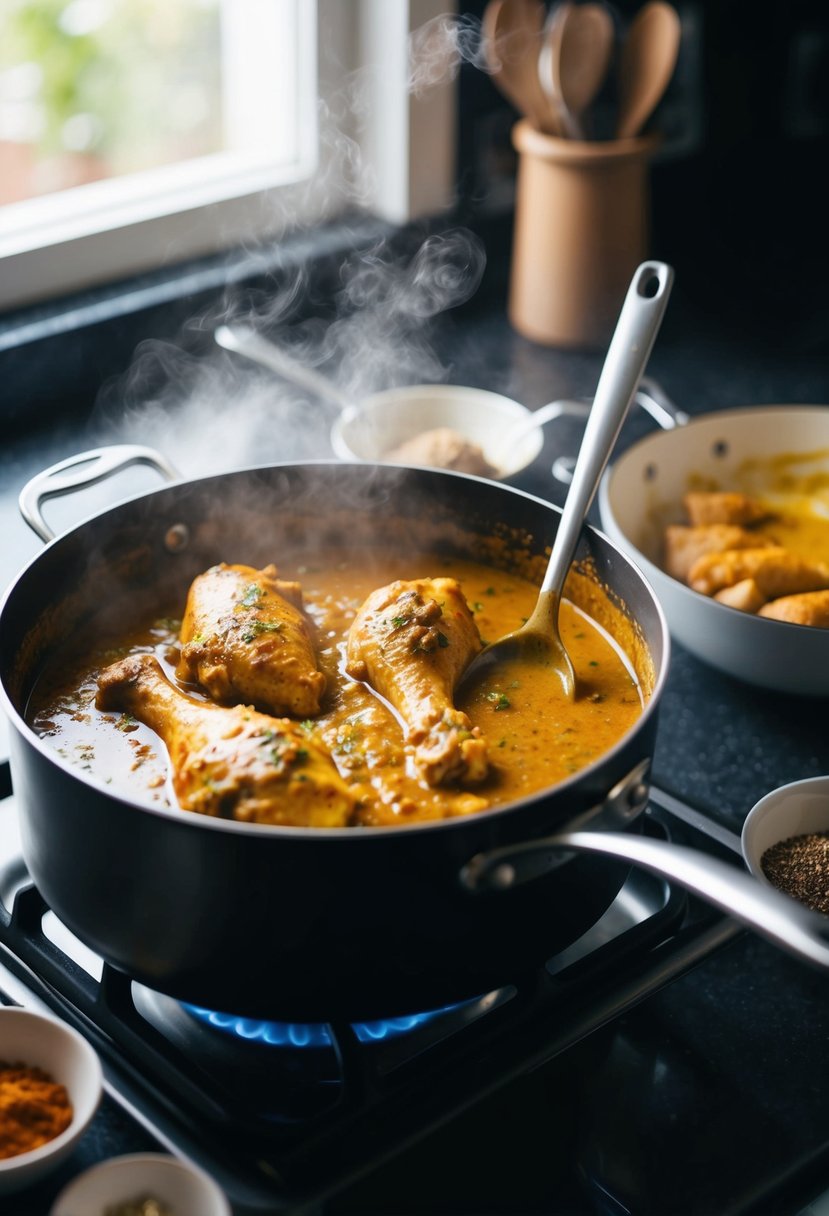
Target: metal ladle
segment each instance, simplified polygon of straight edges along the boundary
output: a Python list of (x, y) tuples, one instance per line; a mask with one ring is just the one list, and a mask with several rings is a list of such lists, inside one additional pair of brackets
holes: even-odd
[(216, 343), (225, 349), (241, 355), (273, 371), (298, 386), (334, 403), (342, 410), (353, 406), (353, 401), (325, 376), (307, 367), (247, 326), (239, 324), (217, 326), (214, 335)]
[[(218, 345), (272, 371), (287, 381), (307, 390), (337, 406), (343, 414), (361, 409), (359, 403), (349, 397), (331, 380), (300, 362), (277, 345), (246, 325), (234, 323), (218, 325), (213, 335)], [(589, 408), (589, 401), (553, 401), (538, 409), (509, 430), (500, 446), (501, 458), (498, 468), (499, 475), (506, 476), (512, 467), (510, 458), (515, 449), (528, 435), (549, 421), (563, 415), (585, 417)]]
[(563, 588), (590, 504), (635, 393), (661, 322), (673, 282), (673, 270), (663, 262), (642, 262), (633, 275), (602, 370), (549, 561), (534, 610), (522, 627), (485, 647), (467, 669), (460, 684), (464, 690), (498, 665), (520, 657), (547, 666), (559, 679), (567, 697), (574, 700), (576, 689), (575, 671), (560, 636), (558, 618)]

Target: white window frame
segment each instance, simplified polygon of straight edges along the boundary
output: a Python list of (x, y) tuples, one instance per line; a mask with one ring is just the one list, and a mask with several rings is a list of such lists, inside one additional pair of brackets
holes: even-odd
[[(407, 53), (411, 32), (453, 10), (445, 0), (298, 0), (297, 45), (299, 61), (305, 64), (305, 80), (298, 90), (298, 119), (304, 145), (290, 166), (266, 165), (254, 154), (239, 152), (208, 159), (223, 172), (195, 176), (190, 165), (145, 174), (143, 197), (136, 198), (128, 182), (93, 183), (72, 193), (94, 203), (98, 186), (118, 205), (105, 216), (85, 204), (83, 211), (68, 204), (56, 218), (51, 200), (33, 200), (34, 209), (52, 217), (38, 239), (16, 233), (0, 241), (0, 309), (15, 308), (231, 248), (276, 240), (289, 231), (308, 227), (358, 207), (396, 224), (444, 211), (454, 201), (455, 89), (450, 76), (422, 94), (409, 91)], [(346, 114), (347, 89), (360, 89), (360, 116)], [(335, 138), (326, 131), (326, 113), (337, 114)]]

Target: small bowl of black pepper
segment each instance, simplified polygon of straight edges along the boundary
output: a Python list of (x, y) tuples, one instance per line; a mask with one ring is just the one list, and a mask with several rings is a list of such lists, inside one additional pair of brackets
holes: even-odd
[(742, 851), (748, 869), (758, 879), (774, 887), (815, 911), (829, 915), (829, 775), (797, 781), (775, 789), (761, 799), (748, 814), (742, 830)]

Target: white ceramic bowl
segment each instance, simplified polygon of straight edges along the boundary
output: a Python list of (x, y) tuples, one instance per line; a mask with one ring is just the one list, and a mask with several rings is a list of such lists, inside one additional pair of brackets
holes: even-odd
[(335, 454), (344, 460), (383, 461), (390, 450), (424, 432), (443, 427), (450, 428), (481, 447), (488, 462), (499, 471), (499, 478), (514, 475), (531, 464), (541, 452), (543, 437), (540, 424), (529, 429), (508, 450), (507, 439), (518, 425), (529, 424), (534, 412), (515, 401), (492, 392), (469, 387), (445, 385), (423, 385), (396, 388), (377, 393), (344, 410), (332, 426), (331, 441)]
[(92, 1120), (101, 1098), (102, 1088), (102, 1073), (99, 1060), (94, 1050), (78, 1032), (56, 1019), (18, 1007), (1, 1007), (0, 1012), (0, 1059), (8, 1063), (19, 1062), (42, 1069), (66, 1088), (73, 1107), (72, 1121), (65, 1131), (43, 1146), (10, 1158), (0, 1159), (0, 1194), (7, 1194), (33, 1184), (51, 1171), (70, 1154)]
[(150, 1197), (165, 1205), (176, 1216), (232, 1216), (229, 1202), (219, 1187), (205, 1172), (191, 1164), (163, 1154), (132, 1154), (104, 1161), (84, 1172), (63, 1189), (51, 1209), (50, 1216), (96, 1216), (115, 1204)]
[(744, 823), (741, 839), (743, 855), (747, 867), (754, 876), (768, 885), (772, 885), (763, 872), (761, 862), (764, 853), (773, 845), (794, 836), (829, 831), (829, 775), (796, 781), (778, 788), (765, 795), (750, 811)]
[(682, 426), (652, 434), (632, 445), (609, 469), (598, 488), (602, 527), (614, 542), (640, 567), (661, 601), (673, 638), (703, 661), (745, 682), (787, 693), (829, 696), (829, 630), (771, 620), (735, 610), (695, 591), (665, 573), (658, 564), (664, 525), (682, 520), (681, 496), (702, 476), (714, 478), (723, 489), (739, 485), (750, 460), (766, 461), (783, 453), (814, 453), (809, 470), (829, 474), (829, 407), (791, 405), (744, 408), (701, 415)]

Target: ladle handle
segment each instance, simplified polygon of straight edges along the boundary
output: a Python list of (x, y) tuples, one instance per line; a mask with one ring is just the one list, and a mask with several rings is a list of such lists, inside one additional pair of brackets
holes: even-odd
[(583, 522), (594, 496), (603, 471), (636, 391), (662, 320), (673, 282), (673, 270), (666, 263), (647, 260), (636, 269), (627, 292), (602, 370), (557, 534), (553, 553), (541, 587), (541, 594), (562, 587), (580, 535)]
[(461, 883), (468, 890), (478, 892), (509, 889), (558, 867), (570, 852), (596, 853), (628, 862), (675, 882), (800, 959), (823, 968), (829, 967), (829, 920), (733, 866), (696, 849), (622, 832), (597, 832), (589, 831), (566, 832), (477, 855), (461, 871)]
[(328, 378), (303, 364), (274, 344), (246, 326), (234, 324), (218, 326), (214, 335), (217, 344), (269, 369), (289, 382), (335, 404), (342, 410), (352, 408), (353, 402)]

